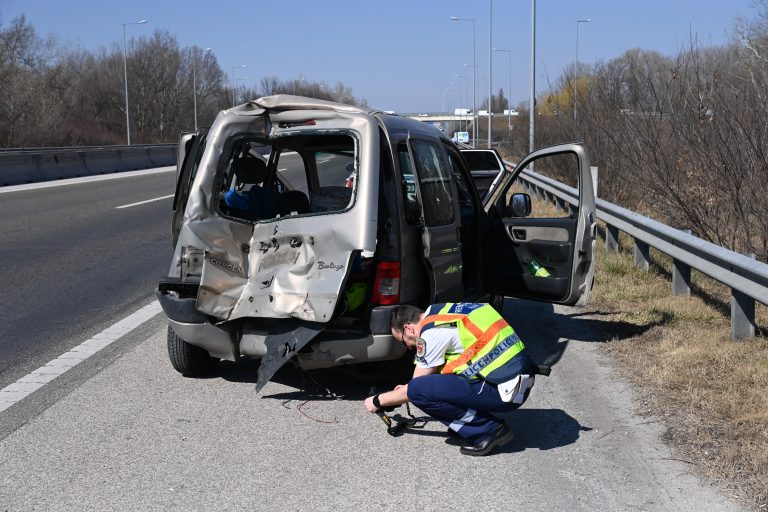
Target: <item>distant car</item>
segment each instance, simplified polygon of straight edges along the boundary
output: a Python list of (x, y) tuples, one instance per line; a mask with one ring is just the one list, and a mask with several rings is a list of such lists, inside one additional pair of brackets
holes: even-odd
[[(172, 226), (174, 249), (167, 276), (158, 283), (157, 295), (168, 318), (168, 354), (174, 369), (187, 376), (204, 375), (222, 359), (261, 358), (257, 386), (263, 386), (280, 366), (290, 360), (305, 369), (400, 359), (406, 350), (390, 333), (390, 315), (395, 305), (469, 301), (499, 303), (506, 295), (572, 305), (589, 294), (594, 257), (594, 203), (588, 158), (582, 145), (568, 144), (539, 150), (520, 161), (520, 170), (534, 161), (543, 167), (550, 158), (570, 157), (582, 191), (578, 214), (564, 218), (528, 218), (531, 198), (512, 189), (517, 170), (501, 172), (493, 192), (481, 200), (463, 153), (440, 131), (418, 120), (310, 98), (280, 95), (266, 97), (220, 112), (210, 131), (184, 135), (180, 141)], [(266, 188), (278, 197), (278, 214), (263, 218), (230, 208), (222, 198), (229, 191), (252, 192), (254, 187)], [(238, 161), (262, 154), (267, 164), (267, 177), (250, 175)], [(545, 262), (551, 277), (531, 276), (528, 266), (531, 260)], [(485, 152), (489, 161), (498, 157), (492, 150), (471, 150), (471, 160)]]
[(469, 142), (469, 133), (467, 132), (455, 132), (452, 139), (454, 143), (459, 143), (468, 144)]

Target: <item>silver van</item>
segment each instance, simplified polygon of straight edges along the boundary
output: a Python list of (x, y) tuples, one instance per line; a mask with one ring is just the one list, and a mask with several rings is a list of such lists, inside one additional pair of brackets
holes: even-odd
[[(169, 321), (168, 350), (173, 366), (187, 377), (209, 373), (220, 359), (261, 358), (257, 388), (263, 386), (288, 359), (305, 369), (399, 359), (405, 349), (390, 336), (390, 309), (399, 304), (427, 305), (440, 302), (487, 301), (497, 304), (507, 295), (567, 304), (586, 300), (592, 281), (595, 228), (594, 199), (587, 155), (582, 145), (568, 144), (537, 150), (512, 169), (505, 169), (482, 200), (461, 151), (443, 132), (418, 120), (310, 98), (280, 95), (265, 97), (221, 112), (209, 130), (183, 136), (179, 145), (173, 223), (174, 252), (167, 277), (162, 279), (156, 292)], [(517, 186), (516, 174), (536, 162), (537, 171), (548, 168), (571, 173), (579, 190), (580, 204), (561, 216), (531, 216), (531, 198)], [(531, 260), (547, 268), (549, 277), (535, 276), (530, 270)]]

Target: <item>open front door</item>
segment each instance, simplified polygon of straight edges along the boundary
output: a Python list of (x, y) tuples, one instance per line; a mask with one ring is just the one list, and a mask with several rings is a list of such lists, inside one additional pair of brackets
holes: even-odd
[[(497, 295), (535, 299), (569, 305), (586, 302), (592, 283), (594, 267), (595, 233), (596, 223), (593, 187), (587, 153), (579, 144), (564, 144), (539, 150), (525, 157), (512, 172), (507, 172), (485, 199), (484, 206), (489, 218), (488, 246), (484, 258), (484, 286), (486, 292)], [(533, 171), (535, 161), (535, 172), (578, 189), (579, 204), (560, 209), (543, 197), (530, 197), (522, 179), (518, 177), (523, 170)]]

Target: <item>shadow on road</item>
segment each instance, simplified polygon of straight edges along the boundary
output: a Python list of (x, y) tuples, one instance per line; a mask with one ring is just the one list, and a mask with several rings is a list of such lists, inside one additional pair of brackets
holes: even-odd
[[(297, 389), (287, 392), (270, 394), (268, 390), (259, 394), (264, 398), (287, 400), (362, 400), (375, 393), (389, 390), (398, 384), (407, 383), (413, 372), (413, 354), (407, 355), (400, 360), (381, 363), (372, 363), (326, 369), (304, 371), (290, 364), (283, 366), (270, 381)], [(239, 362), (221, 361), (215, 371), (205, 378), (221, 378), (228, 381), (235, 382), (256, 384), (258, 376), (259, 360), (244, 360)]]
[(503, 315), (520, 336), (536, 362), (554, 367), (560, 359), (571, 341), (604, 343), (608, 341), (626, 339), (639, 335), (653, 327), (653, 325), (640, 326), (621, 321), (603, 320), (594, 317), (603, 316), (601, 312), (588, 310), (565, 314), (555, 313), (553, 304), (531, 301), (506, 298)]
[[(537, 363), (555, 366), (571, 341), (600, 343), (637, 336), (653, 326), (637, 326), (626, 322), (600, 320), (601, 312), (588, 310), (565, 314), (556, 313), (552, 304), (524, 300), (506, 299), (503, 315), (523, 340)], [(281, 401), (285, 403), (334, 400), (361, 401), (372, 394), (390, 389), (396, 384), (408, 382), (413, 369), (413, 354), (406, 354), (401, 360), (394, 362), (374, 363), (319, 370), (303, 371), (289, 364), (279, 370), (272, 381), (295, 389), (277, 393), (261, 393), (261, 398)], [(580, 432), (591, 430), (561, 409), (532, 409), (522, 408), (503, 416), (515, 434), (515, 439), (499, 452), (504, 453), (519, 452), (528, 449), (549, 450), (577, 442)], [(256, 384), (259, 364), (258, 360), (247, 360), (237, 363), (221, 361), (212, 377), (237, 382)], [(402, 434), (435, 437), (448, 437), (444, 431), (432, 430), (408, 429)], [(430, 423), (434, 421), (413, 408), (414, 415), (423, 422)], [(400, 408), (392, 415), (400, 420), (406, 409)], [(386, 429), (382, 423), (382, 435), (386, 435)]]
[[(499, 416), (505, 420), (513, 432), (515, 437), (510, 443), (495, 452), (500, 453), (510, 453), (521, 452), (528, 449), (549, 450), (575, 443), (578, 439), (581, 432), (588, 432), (593, 428), (583, 426), (574, 418), (564, 411), (559, 409), (528, 409), (524, 408)], [(413, 435), (431, 437), (444, 437), (447, 444), (456, 445), (460, 444), (460, 440), (454, 437), (449, 436), (444, 428), (438, 427), (439, 431), (432, 430), (410, 429), (403, 430), (403, 436)], [(416, 414), (417, 419), (424, 424), (440, 422), (425, 416)], [(403, 416), (395, 414), (392, 419), (402, 420)], [(386, 428), (382, 425), (382, 433), (386, 433)]]
[(522, 408), (504, 416), (515, 436), (512, 442), (500, 449), (498, 453), (510, 453), (519, 452), (529, 449), (548, 450), (565, 446), (574, 443), (578, 440), (580, 433), (593, 430), (589, 427), (583, 426), (574, 418), (564, 411), (559, 409), (530, 409)]

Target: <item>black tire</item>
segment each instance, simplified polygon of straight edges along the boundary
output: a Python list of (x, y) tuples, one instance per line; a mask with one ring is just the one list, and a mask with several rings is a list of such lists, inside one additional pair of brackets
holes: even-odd
[(218, 358), (211, 357), (208, 352), (201, 348), (190, 344), (176, 334), (172, 328), (168, 325), (167, 342), (167, 346), (169, 358), (175, 370), (187, 377), (196, 377), (205, 375), (211, 372), (219, 362)]
[(503, 315), (503, 310), (505, 298), (501, 295), (491, 295), (490, 300), (489, 298), (489, 303), (499, 314)]

